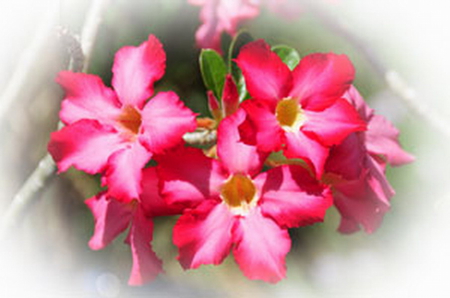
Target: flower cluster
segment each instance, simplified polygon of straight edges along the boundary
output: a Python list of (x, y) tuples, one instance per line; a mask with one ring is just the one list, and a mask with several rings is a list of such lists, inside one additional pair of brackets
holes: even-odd
[(152, 249), (153, 217), (180, 215), (173, 231), (173, 241), (179, 252), (178, 260), (184, 269), (194, 269), (203, 264), (220, 264), (231, 252), (245, 277), (275, 283), (286, 276), (285, 258), (291, 246), (288, 229), (322, 222), (329, 207), (334, 204), (343, 217), (339, 231), (347, 233), (357, 231), (360, 225), (369, 233), (379, 227), (383, 214), (388, 210), (393, 191), (385, 176), (386, 164), (399, 165), (412, 161), (412, 157), (401, 149), (398, 143), (398, 131), (384, 118), (375, 114), (365, 103), (352, 84), (355, 72), (352, 64), (345, 55), (327, 54), (312, 54), (289, 64), (262, 39), (243, 46), (234, 61), (245, 81), (245, 88), (237, 88), (235, 77), (229, 73), (224, 75), (220, 90), (208, 90), (208, 99), (214, 124), (208, 128), (217, 131), (217, 144), (210, 148), (200, 149), (183, 143), (183, 135), (200, 127), (195, 114), (186, 107), (173, 91), (154, 93), (154, 83), (163, 77), (165, 69), (165, 53), (160, 42), (152, 35), (138, 47), (126, 46), (116, 53), (113, 68), (112, 88), (106, 87), (100, 78), (93, 75), (63, 71), (56, 79), (66, 92), (60, 115), (65, 127), (51, 135), (49, 149), (61, 173), (72, 166), (90, 174), (100, 174), (105, 190), (85, 202), (95, 218), (95, 231), (88, 245), (93, 249), (102, 249), (121, 233), (129, 229), (125, 242), (131, 246), (133, 262), (129, 284), (138, 285), (154, 279), (162, 270), (162, 262)]
[(154, 278), (161, 270), (161, 263), (154, 253), (150, 245), (152, 238), (152, 217), (180, 213), (180, 208), (167, 205), (158, 195), (155, 169), (145, 167), (155, 154), (159, 154), (182, 142), (182, 135), (196, 128), (195, 114), (187, 108), (174, 92), (160, 92), (154, 96), (154, 83), (164, 75), (166, 58), (162, 45), (156, 37), (150, 35), (147, 41), (137, 47), (125, 46), (116, 53), (113, 68), (112, 89), (105, 86), (100, 78), (94, 75), (64, 71), (58, 75), (57, 82), (66, 90), (66, 96), (62, 103), (60, 118), (66, 126), (57, 132), (52, 133), (48, 149), (61, 172), (72, 166), (90, 174), (102, 174), (102, 185), (108, 189), (86, 202), (95, 217), (95, 232), (89, 244), (92, 249), (102, 249), (130, 225), (127, 242), (131, 247), (133, 254), (133, 268), (129, 283), (138, 285)]

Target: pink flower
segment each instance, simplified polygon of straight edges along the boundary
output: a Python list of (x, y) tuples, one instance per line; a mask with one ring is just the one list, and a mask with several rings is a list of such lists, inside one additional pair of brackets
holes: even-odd
[(200, 17), (202, 24), (197, 31), (196, 34), (197, 45), (201, 48), (211, 48), (221, 53), (221, 35), (224, 31), (233, 36), (237, 33), (237, 28), (240, 22), (254, 18), (259, 14), (260, 0), (188, 0), (189, 3), (193, 5), (202, 6)]
[(140, 196), (142, 169), (153, 155), (179, 143), (183, 134), (188, 131), (194, 130), (196, 126), (194, 113), (184, 106), (174, 92), (160, 92), (147, 102), (147, 99), (153, 95), (153, 84), (163, 76), (165, 68), (165, 53), (160, 42), (151, 34), (148, 40), (137, 47), (125, 46), (116, 53), (113, 69), (112, 89), (105, 86), (100, 78), (94, 75), (64, 71), (58, 73), (57, 82), (66, 90), (66, 96), (62, 104), (60, 118), (67, 126), (52, 134), (48, 149), (56, 162), (60, 172), (65, 171), (71, 166), (91, 174), (100, 173), (104, 174), (103, 183), (109, 187), (109, 195), (121, 200), (129, 201)]
[(184, 269), (196, 268), (203, 264), (220, 264), (231, 250), (244, 275), (251, 279), (259, 279), (269, 282), (277, 282), (285, 276), (285, 257), (290, 248), (290, 241), (287, 228), (296, 227), (322, 221), (327, 209), (333, 202), (329, 190), (317, 182), (304, 168), (297, 166), (281, 166), (260, 174), (262, 166), (267, 154), (258, 152), (257, 148), (240, 142), (238, 128), (245, 119), (245, 112), (241, 109), (221, 121), (218, 130), (217, 159), (207, 158), (200, 149), (192, 148), (179, 148), (158, 159), (158, 170), (161, 180), (161, 193), (169, 204), (178, 203), (190, 204), (191, 208), (185, 210), (174, 227), (173, 239), (179, 250), (179, 260)]
[(387, 164), (398, 166), (411, 162), (414, 158), (402, 149), (398, 141), (399, 132), (390, 122), (380, 115), (375, 115), (373, 110), (369, 108), (355, 88), (351, 87), (346, 94), (347, 99), (358, 111), (360, 115), (367, 123), (367, 131), (354, 133), (347, 137), (343, 143), (331, 149), (330, 155), (325, 167), (327, 174), (325, 175), (334, 188), (335, 204), (342, 216), (339, 231), (343, 233), (351, 233), (359, 230), (361, 224), (367, 233), (372, 233), (379, 227), (385, 214), (390, 209), (390, 199), (395, 193), (385, 175), (385, 169)]
[[(305, 160), (314, 170), (317, 176), (321, 176), (330, 146), (339, 144), (352, 132), (364, 130), (366, 125), (360, 118), (354, 107), (342, 97), (349, 87), (354, 77), (354, 69), (351, 63), (345, 55), (327, 54), (312, 54), (304, 57), (296, 68), (292, 71), (285, 65), (276, 53), (272, 52), (267, 44), (263, 40), (258, 40), (243, 47), (236, 61), (243, 73), (248, 91), (253, 99), (243, 102), (242, 106), (248, 114), (249, 123), (244, 123), (242, 130), (243, 138), (250, 144), (255, 143), (262, 151), (277, 151), (282, 149), (287, 158), (300, 158)], [(248, 134), (252, 129), (256, 130), (255, 134)]]
[(141, 197), (137, 200), (127, 203), (118, 201), (107, 195), (107, 192), (101, 192), (96, 196), (87, 200), (86, 203), (93, 214), (95, 222), (95, 227), (94, 234), (89, 242), (90, 248), (96, 250), (102, 249), (114, 240), (117, 236), (123, 232), (129, 227), (129, 231), (125, 242), (131, 246), (133, 262), (131, 273), (129, 280), (129, 285), (141, 285), (154, 279), (159, 273), (163, 272), (161, 260), (157, 257), (152, 248), (151, 243), (153, 236), (153, 223), (152, 218), (158, 216), (178, 214), (182, 212), (182, 206), (168, 206), (158, 193), (157, 188), (158, 179), (154, 168), (148, 168), (143, 171), (143, 191)]
[(221, 46), (221, 36), (224, 31), (233, 37), (237, 34), (238, 26), (244, 21), (254, 19), (259, 15), (261, 7), (265, 4), (272, 11), (279, 14), (285, 18), (293, 19), (298, 16), (301, 10), (297, 0), (187, 0), (191, 5), (202, 6), (200, 14), (200, 19), (202, 23), (196, 33), (196, 39), (198, 47), (203, 48), (210, 48), (222, 53)]

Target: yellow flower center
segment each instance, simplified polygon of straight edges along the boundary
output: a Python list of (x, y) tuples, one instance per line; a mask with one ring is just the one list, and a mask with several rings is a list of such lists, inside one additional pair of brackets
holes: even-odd
[(120, 123), (121, 126), (134, 135), (138, 134), (141, 123), (141, 115), (139, 111), (138, 111), (133, 107), (129, 105), (127, 105), (123, 107), (122, 112), (116, 120)]
[(248, 208), (254, 205), (256, 200), (256, 189), (251, 179), (245, 175), (239, 174), (233, 174), (222, 187), (221, 192), (221, 197), (226, 204), (232, 209), (240, 213), (248, 211)]
[(286, 98), (280, 101), (279, 101), (276, 107), (275, 113), (277, 120), (280, 125), (284, 130), (293, 131), (297, 130), (298, 131), (305, 120), (305, 116), (301, 107), (299, 103), (294, 99), (290, 98)]

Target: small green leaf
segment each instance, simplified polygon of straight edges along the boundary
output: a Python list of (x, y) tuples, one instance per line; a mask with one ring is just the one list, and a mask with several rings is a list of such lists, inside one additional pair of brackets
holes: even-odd
[(238, 55), (242, 46), (246, 45), (248, 43), (252, 42), (254, 39), (252, 35), (246, 31), (244, 30), (238, 32), (231, 42), (228, 51), (228, 55), (227, 55), (229, 71), (231, 72), (232, 70), (232, 59), (236, 58)]
[(238, 32), (231, 42), (228, 52), (227, 58), (228, 64), (228, 70), (232, 75), (237, 85), (239, 96), (239, 101), (241, 102), (249, 97), (246, 87), (244, 78), (240, 69), (233, 60), (237, 57), (240, 51), (241, 47), (253, 41), (254, 39), (251, 34), (244, 30)]
[(274, 51), (288, 67), (292, 70), (297, 66), (301, 59), (299, 54), (295, 49), (285, 45), (278, 45), (273, 47), (272, 46), (272, 51)]
[(209, 49), (205, 49), (201, 51), (200, 58), (200, 68), (203, 80), (205, 85), (207, 89), (213, 91), (214, 95), (220, 99), (222, 96), (222, 91), (227, 71), (227, 68), (224, 61), (220, 55), (220, 54), (213, 50)]
[(237, 65), (233, 62), (232, 67), (232, 73), (236, 83), (239, 95), (239, 102), (241, 102), (249, 98), (249, 94), (246, 88), (245, 79), (241, 71)]

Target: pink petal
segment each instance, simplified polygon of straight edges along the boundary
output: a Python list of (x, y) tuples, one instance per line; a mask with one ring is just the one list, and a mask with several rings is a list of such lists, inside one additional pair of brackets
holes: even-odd
[(195, 36), (196, 38), (197, 46), (201, 48), (208, 48), (213, 49), (220, 53), (221, 53), (221, 45), (220, 41), (223, 30), (219, 23), (216, 9), (216, 5), (214, 1), (205, 1), (205, 3), (197, 4), (191, 3), (197, 5), (204, 5), (200, 13), (200, 19), (202, 22), (202, 24), (196, 32)]
[(59, 172), (65, 172), (71, 165), (90, 174), (95, 174), (103, 171), (107, 163), (109, 157), (115, 152), (121, 149), (126, 145), (117, 132), (112, 127), (101, 125), (98, 121), (92, 120), (81, 120), (73, 124), (65, 127), (60, 130), (51, 134), (51, 138), (48, 146), (48, 150), (57, 164)]
[(263, 214), (275, 220), (280, 226), (289, 228), (307, 225), (323, 221), (326, 211), (332, 204), (332, 199), (331, 192), (317, 181), (311, 177), (307, 170), (299, 166), (282, 166), (271, 169), (259, 175), (254, 181), (261, 193), (260, 206)]
[(218, 100), (215, 96), (213, 92), (214, 91), (208, 90), (207, 93), (208, 103), (208, 107), (211, 113), (211, 114), (216, 121), (220, 121), (223, 117), (223, 113), (221, 109), (220, 104)]
[(222, 101), (224, 110), (225, 117), (231, 115), (236, 112), (239, 106), (239, 95), (236, 84), (235, 83), (231, 74), (227, 74), (223, 89)]
[(196, 126), (195, 115), (191, 110), (187, 108), (174, 92), (160, 92), (148, 102), (142, 112), (142, 117), (141, 132), (139, 139), (152, 153), (159, 153), (182, 142), (182, 136), (187, 132), (195, 130)]
[(343, 217), (342, 216), (339, 224), (338, 231), (343, 234), (351, 234), (359, 231), (360, 229), (359, 223), (351, 219)]
[(184, 269), (193, 269), (198, 267), (203, 264), (212, 264), (216, 265), (220, 264), (229, 253), (232, 245), (232, 229), (235, 221), (234, 217), (225, 205), (217, 201), (208, 200), (205, 201), (195, 209), (187, 210), (179, 219), (174, 228), (173, 235), (173, 242), (179, 249), (179, 254), (178, 258), (181, 264)]
[[(364, 187), (362, 188), (357, 184), (365, 183), (362, 181), (358, 181), (354, 182), (350, 182), (345, 185), (340, 185), (337, 192), (334, 195), (334, 203), (342, 217), (341, 223), (339, 227), (339, 232), (349, 234), (359, 230), (359, 226), (362, 225), (367, 233), (372, 233), (378, 229), (382, 222), (385, 213), (389, 210), (389, 206), (378, 200), (371, 191)], [(357, 190), (359, 189), (363, 189), (365, 191)]]
[(252, 97), (268, 101), (271, 105), (275, 106), (277, 102), (287, 96), (292, 86), (292, 79), (290, 70), (282, 61), (278, 55), (271, 51), (269, 46), (262, 39), (243, 46), (236, 61), (244, 76), (247, 89)]
[(286, 141), (286, 146), (284, 150), (284, 155), (289, 158), (300, 158), (306, 161), (308, 165), (312, 167), (317, 177), (319, 178), (323, 175), (324, 165), (329, 153), (329, 148), (323, 145), (319, 142), (312, 138), (306, 135), (300, 130), (298, 133), (288, 132), (285, 133)]
[(385, 213), (389, 210), (390, 206), (389, 200), (394, 194), (393, 190), (386, 179), (384, 172), (384, 166), (376, 161), (369, 157), (365, 165), (363, 174), (356, 180), (352, 180), (348, 181), (342, 180), (334, 184), (334, 192), (335, 204), (343, 218), (340, 226), (339, 231), (343, 233), (352, 233), (359, 230), (359, 226), (362, 225), (367, 233), (372, 233), (380, 226)]
[(147, 41), (142, 43), (139, 47), (127, 46), (123, 47), (116, 53), (113, 68), (113, 75), (112, 84), (121, 102), (125, 105), (129, 105), (142, 108), (146, 99), (148, 99), (153, 93), (153, 84), (163, 76), (165, 69), (166, 56), (161, 43), (155, 36), (150, 35)]
[(352, 133), (339, 145), (331, 148), (330, 153), (325, 165), (325, 171), (337, 174), (348, 180), (354, 180), (360, 178), (366, 160), (367, 154), (364, 144), (363, 133)]
[(246, 20), (254, 18), (259, 14), (259, 4), (257, 1), (239, 0), (221, 0), (219, 4), (218, 11), (218, 16), (222, 26), (230, 35), (234, 36), (237, 32), (237, 28), (240, 22)]
[(193, 5), (204, 5), (200, 13), (200, 19), (202, 23), (196, 34), (197, 45), (202, 48), (212, 48), (221, 53), (220, 41), (222, 32), (225, 31), (234, 36), (236, 33), (239, 23), (244, 20), (256, 17), (259, 13), (259, 5), (252, 3), (254, 2), (243, 0), (224, 0), (215, 1), (189, 0), (189, 3)]
[(324, 110), (317, 112), (305, 110), (304, 112), (307, 119), (301, 129), (306, 133), (313, 133), (318, 138), (320, 142), (326, 146), (336, 145), (340, 143), (351, 133), (357, 131), (362, 131), (366, 129), (366, 124), (359, 116), (353, 106), (343, 99), (338, 99), (336, 102)]
[(344, 94), (343, 98), (345, 98), (349, 103), (355, 107), (358, 112), (360, 116), (364, 121), (368, 122), (373, 115), (374, 114), (374, 110), (369, 107), (364, 100), (355, 87), (352, 85), (346, 93)]
[(287, 230), (281, 228), (272, 220), (263, 216), (258, 208), (254, 208), (247, 216), (241, 217), (234, 231), (236, 245), (233, 250), (234, 257), (244, 275), (250, 279), (258, 279), (272, 283), (276, 283), (285, 277), (286, 272), (285, 257), (290, 249), (291, 242)]
[(158, 274), (163, 272), (161, 260), (156, 255), (152, 248), (151, 243), (153, 236), (153, 224), (152, 220), (145, 217), (142, 210), (138, 209), (135, 215), (128, 235), (126, 241), (131, 247), (132, 252), (133, 264), (128, 284), (131, 285), (142, 285), (153, 280)]
[(259, 152), (255, 146), (247, 145), (240, 141), (240, 136), (238, 128), (244, 121), (246, 117), (244, 110), (240, 109), (234, 114), (222, 120), (218, 128), (217, 154), (222, 164), (227, 168), (229, 172), (235, 174), (235, 173), (246, 174), (252, 176), (260, 171), (263, 165), (263, 163), (268, 154), (263, 154)]
[(102, 192), (97, 195), (85, 201), (86, 204), (91, 211), (94, 217), (95, 225), (94, 235), (91, 238), (89, 242), (89, 247), (94, 250), (102, 249), (108, 245), (115, 238), (127, 228), (131, 220), (134, 210), (132, 205), (123, 203), (106, 196), (106, 192)]
[(147, 217), (154, 217), (181, 214), (185, 207), (182, 205), (170, 205), (160, 196), (158, 187), (159, 179), (157, 175), (155, 167), (143, 169), (142, 176), (142, 193), (140, 197), (140, 203)]
[(179, 147), (175, 149), (155, 158), (158, 163), (157, 169), (161, 182), (161, 195), (167, 200), (169, 204), (180, 203), (187, 203), (196, 205), (208, 198), (218, 198), (220, 193), (220, 187), (229, 175), (227, 174), (216, 160), (206, 157), (200, 149), (189, 147)]
[(372, 155), (367, 157), (366, 165), (368, 169), (367, 183), (374, 193), (377, 198), (382, 202), (387, 205), (389, 205), (390, 198), (396, 194), (394, 190), (387, 179), (385, 172), (385, 163), (380, 160), (378, 162)]
[(402, 149), (398, 140), (399, 136), (399, 131), (385, 118), (379, 115), (374, 115), (374, 110), (369, 107), (359, 93), (356, 88), (352, 86), (345, 95), (345, 98), (356, 108), (363, 119), (368, 122), (368, 127), (365, 133), (365, 145), (369, 153), (383, 156), (392, 166), (397, 166), (414, 161), (414, 157)]
[(332, 104), (344, 94), (348, 90), (354, 78), (355, 71), (351, 62), (346, 55), (337, 55), (332, 53), (326, 54), (315, 53), (317, 54), (311, 54), (302, 58), (299, 64), (293, 71), (293, 86), (289, 96), (299, 98), (303, 108), (310, 110), (321, 110), (326, 108)]
[(128, 143), (128, 146), (114, 153), (108, 161), (108, 166), (102, 181), (104, 186), (108, 186), (108, 194), (113, 197), (124, 202), (128, 202), (134, 199), (138, 199), (142, 191), (141, 187), (142, 171), (146, 164), (151, 158), (152, 154), (145, 149), (139, 142)]
[(97, 120), (102, 123), (108, 124), (112, 124), (114, 120), (120, 112), (120, 103), (118, 102), (114, 91), (104, 85), (100, 77), (94, 75), (81, 73), (75, 73), (68, 71), (61, 71), (56, 78), (56, 82), (62, 86), (66, 93), (61, 107), (60, 116), (61, 120), (67, 125), (82, 119), (88, 119)]
[(386, 158), (387, 162), (395, 166), (399, 166), (413, 161), (414, 157), (402, 149), (398, 140), (399, 136), (399, 131), (387, 120), (383, 116), (375, 115), (371, 118), (366, 135), (366, 146), (368, 151), (373, 154), (378, 154)]
[(221, 46), (221, 34), (223, 30), (218, 28), (214, 23), (208, 21), (200, 26), (195, 35), (197, 44), (198, 47), (204, 49), (212, 49), (218, 52), (218, 53), (222, 53)]
[(261, 101), (249, 99), (242, 103), (241, 106), (246, 112), (248, 121), (243, 122), (240, 127), (240, 132), (243, 142), (250, 144), (255, 144), (260, 150), (268, 152), (281, 150), (281, 147), (283, 143), (283, 131), (278, 122), (273, 112)]

